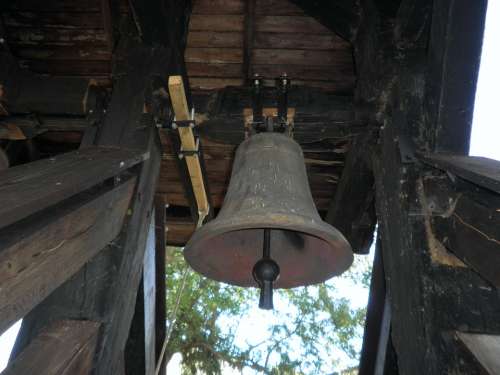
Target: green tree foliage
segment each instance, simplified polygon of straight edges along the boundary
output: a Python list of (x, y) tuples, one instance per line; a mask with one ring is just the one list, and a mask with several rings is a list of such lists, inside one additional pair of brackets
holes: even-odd
[[(349, 358), (355, 360), (359, 354), (356, 349), (359, 345), (366, 311), (362, 309), (352, 309), (347, 298), (339, 298), (334, 283), (329, 282), (319, 285), (275, 292), (275, 310), (270, 316), (270, 323), (267, 328), (268, 337), (258, 343), (241, 337), (238, 329), (242, 321), (253, 313), (258, 300), (258, 293), (256, 289), (235, 287), (209, 280), (189, 269), (183, 258), (181, 248), (169, 248), (167, 272), (167, 328), (169, 339), (166, 354), (167, 361), (176, 353), (182, 353), (183, 374), (220, 374), (224, 365), (240, 370), (246, 367), (253, 368), (258, 373), (283, 375), (327, 373), (337, 366), (336, 359), (341, 351)], [(343, 277), (368, 287), (371, 266), (367, 257), (357, 257), (355, 264)]]

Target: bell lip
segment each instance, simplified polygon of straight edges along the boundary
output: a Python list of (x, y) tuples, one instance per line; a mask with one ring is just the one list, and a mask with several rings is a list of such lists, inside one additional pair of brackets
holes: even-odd
[[(343, 273), (350, 268), (353, 262), (354, 258), (351, 245), (339, 230), (324, 221), (304, 220), (304, 217), (296, 214), (280, 215), (273, 214), (266, 217), (254, 217), (252, 224), (252, 216), (245, 216), (245, 222), (238, 223), (238, 220), (219, 220), (215, 219), (198, 229), (184, 247), (183, 254), (186, 261), (195, 271), (211, 279), (233, 285), (244, 287), (257, 287), (257, 284), (248, 285), (247, 283), (230, 283), (205, 272), (198, 267), (199, 262), (192, 262), (188, 254), (193, 252), (192, 248), (201, 240), (205, 240), (213, 238), (224, 233), (249, 229), (266, 229), (264, 228), (290, 230), (306, 234), (317, 238), (324, 241), (330, 245), (330, 251), (336, 251), (338, 255), (338, 261), (326, 277), (320, 280), (307, 283), (292, 283), (281, 286), (279, 280), (275, 289), (285, 289), (318, 284), (328, 280)], [(280, 218), (293, 219), (278, 223), (276, 223), (276, 216)], [(297, 223), (302, 221), (303, 224), (302, 228)], [(329, 235), (331, 231), (336, 235)], [(215, 226), (219, 229), (210, 229)]]

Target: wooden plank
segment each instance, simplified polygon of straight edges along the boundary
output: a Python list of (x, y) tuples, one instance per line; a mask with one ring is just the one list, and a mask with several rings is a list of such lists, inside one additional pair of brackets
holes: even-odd
[(192, 15), (190, 20), (189, 27), (189, 31), (216, 31), (229, 32), (240, 31), (240, 32), (244, 30), (244, 15), (220, 15), (214, 16), (196, 15)]
[(6, 369), (2, 374), (7, 375), (69, 375), (74, 374), (83, 375), (90, 374), (92, 370), (93, 358), (96, 346), (100, 324), (96, 322), (76, 320), (65, 320), (55, 322), (41, 332), (14, 361)]
[(148, 154), (143, 152), (119, 149), (110, 147), (89, 147), (84, 149), (8, 169), (0, 173), (0, 228), (6, 226), (64, 200), (124, 171), (148, 158)]
[(41, 27), (46, 28), (69, 29), (87, 28), (98, 29), (102, 27), (102, 20), (100, 12), (82, 12), (74, 13), (70, 12), (66, 13), (62, 12), (28, 12), (30, 11), (12, 12), (3, 12), (3, 17), (6, 28), (15, 27)]
[(316, 50), (343, 50), (350, 51), (351, 47), (349, 43), (333, 33), (329, 34), (305, 34), (298, 30), (296, 33), (277, 33), (259, 32), (255, 34), (255, 48), (262, 49), (293, 49)]
[(500, 162), (492, 159), (481, 157), (465, 156), (449, 154), (427, 154), (423, 156), (423, 160), (427, 163), (442, 170), (450, 172), (458, 176), (475, 184), (500, 194)]
[(196, 226), (190, 218), (179, 218), (167, 217), (166, 219), (167, 241), (168, 246), (184, 246), (191, 237), (195, 230)]
[(104, 45), (100, 45), (81, 43), (70, 45), (39, 45), (30, 45), (11, 43), (10, 46), (14, 54), (21, 59), (48, 60), (89, 60), (93, 61), (100, 60), (108, 60), (112, 57), (108, 47)]
[(187, 47), (190, 48), (200, 47), (205, 48), (215, 47), (218, 48), (242, 48), (243, 44), (243, 36), (241, 32), (218, 32), (196, 31), (190, 31), (188, 34)]
[(97, 45), (105, 45), (106, 41), (106, 35), (103, 29), (48, 29), (29, 27), (25, 27), (21, 28), (11, 28), (7, 30), (7, 36), (9, 41), (9, 45), (13, 43), (17, 44), (34, 45), (42, 43), (45, 45), (53, 44), (58, 45), (65, 44), (94, 43)]
[(372, 243), (377, 221), (374, 203), (374, 179), (370, 164), (374, 145), (374, 135), (369, 133), (357, 137), (353, 142), (348, 153), (342, 175), (330, 205), (325, 221), (337, 228), (346, 237), (355, 253), (368, 254)]
[[(57, 12), (99, 12), (101, 8), (100, 1), (98, 0), (52, 0), (48, 2), (41, 2), (37, 0), (19, 0), (11, 3), (7, 9), (22, 11), (34, 11)], [(121, 12), (127, 12), (128, 8), (127, 0), (119, 0), (118, 2)]]
[(241, 86), (245, 83), (243, 78), (202, 78), (194, 77), (189, 79), (190, 85), (193, 89), (208, 90), (221, 89), (230, 86)]
[(299, 7), (291, 2), (287, 0), (257, 0), (256, 5), (256, 14), (261, 15), (286, 16), (305, 16), (304, 11)]
[(34, 117), (29, 115), (21, 115), (19, 116), (14, 116), (0, 117), (0, 126), (8, 127), (13, 126), (17, 127), (29, 133), (35, 133), (49, 131), (82, 132), (90, 126), (89, 119), (82, 117), (42, 116), (44, 115)]
[(193, 2), (193, 6), (192, 15), (239, 15), (244, 14), (245, 4), (245, 0), (197, 0)]
[(19, 62), (22, 67), (37, 73), (49, 74), (57, 76), (71, 76), (76, 77), (80, 76), (96, 78), (103, 78), (105, 77), (109, 78), (109, 74), (111, 73), (111, 61), (90, 61), (70, 60), (60, 61), (56, 64), (50, 61), (40, 60), (20, 60)]
[[(323, 81), (337, 83), (340, 85), (354, 85), (355, 77), (351, 64), (344, 67), (335, 67), (323, 65), (318, 66), (314, 65), (269, 64), (254, 64), (253, 69), (254, 71), (263, 77), (271, 79), (278, 77), (285, 72), (291, 80), (292, 84), (296, 83), (295, 78), (298, 78), (300, 82), (307, 84), (307, 81)], [(269, 62), (274, 63), (271, 59)]]
[(455, 336), (459, 339), (482, 366), (489, 375), (500, 374), (500, 335), (493, 335), (474, 333), (469, 333), (457, 331)]
[[(207, 215), (210, 209), (201, 167), (200, 161), (197, 154), (185, 156), (193, 190), (200, 215)], [(182, 77), (178, 76), (170, 76), (168, 84), (173, 109), (177, 120), (188, 120), (190, 117), (190, 112), (187, 104)], [(194, 136), (191, 127), (179, 127), (178, 130), (182, 146), (182, 150), (187, 151), (196, 151), (197, 149)]]
[(186, 63), (243, 63), (243, 52), (241, 49), (227, 48), (222, 49), (216, 48), (186, 48), (185, 55), (184, 54)]
[(186, 65), (187, 72), (189, 77), (206, 77), (211, 78), (215, 77), (228, 78), (240, 77), (242, 73), (242, 64), (221, 64), (191, 63), (187, 62)]
[(303, 16), (256, 16), (256, 32), (283, 33), (296, 33), (298, 32), (306, 34), (330, 34), (329, 30), (311, 17)]
[(346, 53), (339, 54), (334, 51), (316, 51), (292, 49), (275, 50), (267, 49), (256, 49), (253, 50), (253, 60), (254, 64), (267, 64), (271, 63), (276, 64), (303, 65), (328, 66), (334, 69), (342, 68), (346, 70), (352, 71), (352, 57), (350, 54)]
[(0, 295), (0, 333), (23, 316), (46, 297), (114, 239), (120, 232), (135, 184), (135, 179), (130, 179), (115, 188), (108, 189), (75, 197), (65, 203), (34, 216), (18, 224), (14, 228), (10, 227), (0, 231)]

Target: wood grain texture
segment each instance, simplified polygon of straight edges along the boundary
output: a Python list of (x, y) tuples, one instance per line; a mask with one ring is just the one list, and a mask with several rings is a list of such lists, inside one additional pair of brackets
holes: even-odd
[(195, 14), (191, 16), (190, 25), (190, 30), (197, 31), (237, 31), (241, 32), (244, 28), (244, 17), (241, 15), (217, 15), (209, 17), (202, 15), (197, 15)]
[(86, 375), (91, 373), (93, 360), (100, 324), (96, 322), (72, 320), (65, 320), (55, 322), (45, 329), (37, 336), (33, 340), (27, 347), (6, 369), (2, 374), (9, 375)]
[(0, 228), (4, 227), (52, 205), (62, 201), (124, 171), (133, 166), (145, 160), (149, 157), (147, 153), (139, 151), (133, 151), (109, 147), (90, 147), (83, 150), (76, 151), (12, 168), (1, 173), (0, 194)]
[(135, 184), (135, 179), (131, 179), (114, 188), (77, 197), (62, 205), (52, 208), (41, 214), (24, 221), (13, 228), (6, 228), (0, 232), (0, 282), (2, 286), (0, 290), (0, 333), (22, 317), (77, 271), (113, 240), (120, 232)]

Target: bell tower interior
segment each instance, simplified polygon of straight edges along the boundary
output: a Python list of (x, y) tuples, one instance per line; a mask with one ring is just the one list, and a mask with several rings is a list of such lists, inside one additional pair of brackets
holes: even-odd
[(22, 324), (5, 374), (166, 375), (164, 356), (166, 296), (166, 246), (184, 247), (186, 260), (197, 272), (224, 283), (261, 288), (261, 307), (272, 308), (272, 289), (314, 284), (347, 270), (354, 255), (375, 257), (358, 375), (500, 374), (500, 312), (499, 275), (500, 181), (498, 160), (468, 156), (475, 94), (487, 6), (487, 0), (147, 0), (4, 0), (0, 6), (0, 334), (21, 318)]

